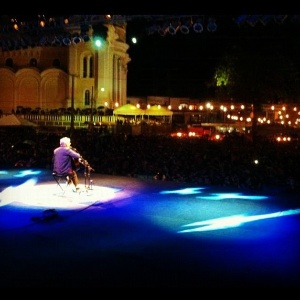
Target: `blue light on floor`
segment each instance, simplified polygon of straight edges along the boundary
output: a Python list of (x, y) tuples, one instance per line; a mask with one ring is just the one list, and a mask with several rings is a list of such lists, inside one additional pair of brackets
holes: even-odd
[(196, 197), (200, 199), (211, 200), (216, 200), (233, 199), (237, 199), (256, 200), (262, 200), (270, 198), (268, 196), (250, 195), (244, 195), (240, 193), (214, 193), (208, 196), (202, 196)]
[(12, 176), (17, 177), (23, 177), (31, 175), (38, 175), (42, 172), (41, 171), (35, 170), (25, 169), (27, 170), (22, 170), (15, 175)]
[(281, 217), (285, 216), (298, 214), (300, 213), (300, 209), (293, 209), (289, 210), (272, 213), (252, 216), (238, 215), (232, 216), (219, 218), (191, 223), (182, 226), (185, 227), (196, 227), (191, 229), (186, 229), (178, 231), (178, 233), (183, 233), (194, 232), (214, 230), (230, 228), (239, 226), (245, 223), (264, 219)]
[[(212, 193), (206, 196), (205, 195), (197, 196), (196, 198), (208, 200), (216, 200), (233, 199), (237, 199), (258, 200), (262, 200), (270, 198), (268, 196), (254, 195), (245, 195), (241, 193)], [(176, 190), (169, 190), (161, 191), (160, 194), (171, 194), (186, 195), (190, 195), (203, 193), (203, 189), (204, 191), (206, 189), (202, 187), (190, 187), (192, 188), (187, 188)]]
[(199, 188), (186, 188), (178, 190), (171, 190), (165, 191), (161, 191), (160, 194), (174, 194), (185, 195), (198, 194), (202, 192), (200, 191), (206, 188), (202, 188), (198, 187)]

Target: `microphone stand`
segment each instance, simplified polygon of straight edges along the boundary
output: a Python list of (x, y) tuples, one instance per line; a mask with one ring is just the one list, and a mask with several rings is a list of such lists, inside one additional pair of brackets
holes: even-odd
[(81, 158), (80, 161), (80, 162), (84, 167), (85, 186), (86, 189), (91, 190), (93, 189), (93, 180), (91, 180), (91, 171), (95, 171), (89, 164), (87, 160)]
[[(84, 167), (85, 186), (86, 189), (91, 190), (93, 189), (93, 180), (91, 180), (91, 171), (96, 171), (89, 165), (88, 161), (81, 157), (80, 159), (79, 157), (79, 163), (81, 163)], [(72, 150), (78, 153), (79, 153), (76, 148), (69, 147), (72, 149)], [(88, 185), (87, 183), (88, 181)]]

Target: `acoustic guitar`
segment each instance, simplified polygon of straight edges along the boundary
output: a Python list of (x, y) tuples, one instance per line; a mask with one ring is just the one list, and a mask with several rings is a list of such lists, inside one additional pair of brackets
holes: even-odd
[(76, 171), (78, 171), (80, 168), (80, 159), (78, 158), (72, 158), (72, 169)]

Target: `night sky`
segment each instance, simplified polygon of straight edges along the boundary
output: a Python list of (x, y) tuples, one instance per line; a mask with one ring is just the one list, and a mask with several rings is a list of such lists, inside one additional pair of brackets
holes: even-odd
[[(183, 34), (179, 31), (174, 35), (167, 34), (163, 37), (157, 32), (149, 35), (148, 30), (151, 25), (163, 23), (143, 18), (129, 21), (127, 28), (127, 41), (130, 45), (128, 52), (132, 60), (128, 65), (128, 96), (151, 96), (189, 97), (194, 98), (209, 97), (209, 92), (206, 85), (212, 78), (217, 67), (227, 50), (238, 45), (254, 55), (260, 53), (268, 59), (270, 54), (285, 53), (300, 64), (300, 24), (298, 15), (287, 15), (281, 23), (271, 15), (265, 19), (256, 16), (244, 19), (239, 15), (214, 15), (218, 29), (214, 32), (209, 32), (206, 27), (208, 16), (204, 25), (204, 30), (200, 33), (195, 33), (191, 27), (189, 34)], [(132, 44), (129, 39), (134, 35), (138, 37), (138, 44)]]
[[(213, 78), (216, 69), (220, 64), (226, 52), (235, 47), (240, 47), (253, 56), (259, 54), (264, 56), (266, 60), (279, 54), (284, 54), (298, 66), (300, 71), (300, 14), (286, 14), (282, 22), (276, 19), (280, 14), (270, 15), (248, 15), (238, 14), (232, 15), (212, 14), (202, 15), (204, 28), (201, 33), (197, 33), (191, 28), (189, 34), (184, 34), (179, 31), (174, 35), (168, 33), (162, 37), (157, 31), (149, 35), (149, 28), (154, 25), (161, 25), (166, 22), (177, 20), (184, 21), (183, 15), (123, 15), (127, 22), (127, 42), (130, 46), (127, 52), (132, 60), (128, 63), (127, 84), (127, 93), (128, 97), (149, 96), (159, 96), (199, 98), (207, 98), (213, 96), (213, 89), (208, 87)], [(210, 16), (215, 19), (217, 27), (216, 31), (210, 32), (206, 29)], [(131, 36), (136, 36), (138, 40), (137, 45), (130, 42)], [(193, 23), (196, 19), (193, 14)], [(26, 15), (27, 19), (32, 17)]]

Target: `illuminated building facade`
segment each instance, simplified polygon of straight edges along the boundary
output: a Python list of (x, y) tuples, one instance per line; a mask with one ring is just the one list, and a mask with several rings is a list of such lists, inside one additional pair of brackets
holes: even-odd
[(113, 107), (114, 103), (125, 104), (127, 92), (127, 65), (130, 59), (127, 53), (129, 47), (126, 43), (126, 22), (122, 24), (104, 24), (108, 31), (100, 47), (95, 46), (96, 38), (93, 34), (93, 28), (89, 29), (84, 38), (76, 33), (80, 31), (80, 25), (69, 28), (72, 38), (61, 38), (55, 37), (49, 42), (49, 36), (45, 42), (33, 47), (20, 47), (16, 49), (0, 49), (0, 108), (3, 114), (14, 112), (20, 107), (37, 108), (44, 111), (61, 108), (87, 109), (101, 107)]

